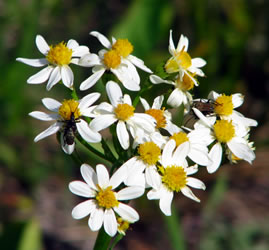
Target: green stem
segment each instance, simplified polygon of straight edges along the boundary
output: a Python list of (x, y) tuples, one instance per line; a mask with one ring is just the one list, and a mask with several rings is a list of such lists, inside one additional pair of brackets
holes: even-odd
[(93, 249), (96, 250), (105, 250), (109, 249), (109, 245), (111, 240), (111, 237), (104, 231), (103, 227), (99, 230), (98, 235), (96, 239), (95, 244)]
[(80, 99), (78, 97), (75, 89), (73, 85), (73, 89), (71, 91), (71, 95), (73, 99), (77, 101), (78, 100)]
[(101, 152), (97, 150), (93, 147), (80, 136), (75, 137), (77, 138), (79, 142), (93, 153), (100, 157), (101, 158), (107, 161), (112, 162), (111, 160), (107, 159), (105, 155)]
[(168, 236), (169, 236), (172, 247), (173, 250), (184, 250), (186, 249), (185, 245), (183, 232), (179, 218), (177, 214), (177, 212), (173, 204), (171, 205), (172, 215), (170, 216), (164, 216), (164, 220), (167, 228)]
[(111, 248), (110, 246), (109, 250), (113, 250), (113, 249), (116, 245), (123, 237), (125, 235), (119, 234), (115, 237), (115, 238), (111, 245)]

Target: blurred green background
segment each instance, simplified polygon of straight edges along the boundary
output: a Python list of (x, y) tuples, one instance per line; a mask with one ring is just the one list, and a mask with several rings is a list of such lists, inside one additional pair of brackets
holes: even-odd
[[(151, 69), (155, 69), (158, 63), (169, 57), (168, 48), (169, 29), (173, 29), (173, 37), (176, 45), (181, 33), (189, 38), (189, 52), (192, 57), (203, 57), (208, 63), (203, 69), (207, 77), (200, 80), (200, 87), (195, 90), (196, 97), (206, 98), (209, 91), (213, 90), (229, 94), (241, 91), (245, 96), (245, 102), (239, 110), (246, 116), (258, 120), (259, 124), (258, 128), (252, 129), (251, 140), (255, 141), (257, 158), (251, 166), (244, 162), (237, 165), (224, 165), (216, 174), (210, 175), (202, 169), (197, 176), (204, 181), (208, 189), (204, 192), (194, 191), (201, 200), (201, 204), (197, 204), (180, 195), (175, 201), (178, 215), (182, 223), (186, 249), (217, 250), (269, 250), (269, 182), (268, 155), (269, 151), (268, 130), (268, 83), (269, 65), (268, 52), (269, 36), (268, 23), (269, 1), (263, 0), (140, 0), (80, 1), (68, 0), (64, 1), (56, 0), (0, 0), (0, 103), (1, 107), (0, 138), (0, 250), (59, 250), (92, 249), (96, 235), (87, 226), (87, 219), (76, 221), (71, 218), (71, 209), (80, 201), (67, 190), (68, 183), (79, 177), (79, 166), (68, 156), (64, 154), (57, 143), (55, 136), (51, 136), (37, 143), (33, 142), (34, 137), (49, 125), (44, 122), (38, 121), (28, 116), (29, 111), (42, 110), (41, 98), (52, 97), (56, 99), (68, 98), (68, 91), (58, 83), (49, 93), (45, 89), (45, 85), (28, 85), (25, 80), (39, 70), (15, 61), (16, 57), (37, 58), (42, 57), (35, 45), (36, 34), (42, 34), (49, 44), (75, 39), (81, 44), (89, 46), (91, 51), (96, 53), (101, 47), (96, 38), (88, 36), (90, 31), (96, 30), (109, 37), (128, 38), (134, 46), (134, 55), (141, 57)], [(155, 203), (140, 198), (135, 204), (141, 218), (115, 249), (172, 249), (164, 220)], [(75, 84), (79, 84), (91, 74), (91, 70), (72, 65), (75, 75)], [(84, 159), (94, 166), (100, 159), (92, 158), (85, 154)]]

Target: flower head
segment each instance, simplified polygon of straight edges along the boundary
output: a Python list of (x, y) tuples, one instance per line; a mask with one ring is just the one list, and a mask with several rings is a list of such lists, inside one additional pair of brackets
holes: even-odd
[(28, 77), (27, 83), (32, 84), (40, 84), (48, 80), (47, 86), (47, 90), (49, 90), (56, 84), (61, 80), (66, 87), (72, 88), (74, 79), (74, 75), (69, 65), (70, 63), (77, 64), (80, 57), (90, 52), (87, 46), (80, 46), (75, 40), (71, 39), (66, 43), (62, 42), (58, 44), (49, 46), (45, 40), (41, 35), (36, 35), (36, 45), (38, 49), (45, 57), (45, 58), (36, 59), (18, 58), (16, 60), (34, 67), (39, 67), (48, 66), (37, 73), (29, 78)]
[(121, 201), (131, 200), (140, 196), (144, 193), (144, 189), (141, 187), (126, 187), (118, 191), (114, 191), (123, 181), (122, 175), (115, 172), (111, 178), (110, 178), (107, 170), (105, 166), (101, 164), (96, 166), (96, 173), (92, 167), (86, 164), (82, 164), (80, 171), (85, 182), (79, 181), (74, 181), (69, 184), (70, 191), (75, 194), (89, 199), (77, 205), (72, 211), (72, 217), (75, 219), (80, 219), (90, 215), (88, 222), (88, 224), (91, 230), (96, 231), (100, 229), (104, 225), (105, 232), (112, 237), (117, 233), (118, 225), (116, 215), (123, 220), (133, 223), (139, 220), (139, 215), (135, 210)]
[(65, 153), (70, 154), (73, 152), (75, 144), (74, 141), (77, 131), (83, 139), (89, 142), (101, 142), (101, 135), (97, 132), (91, 129), (86, 121), (82, 119), (83, 116), (92, 117), (92, 109), (91, 105), (100, 97), (100, 93), (92, 93), (82, 98), (79, 102), (73, 99), (65, 100), (61, 103), (51, 98), (44, 98), (42, 101), (45, 107), (54, 113), (49, 114), (39, 111), (34, 111), (28, 114), (37, 119), (45, 121), (56, 121), (47, 129), (35, 137), (34, 141), (36, 142), (42, 139), (59, 131), (61, 134), (61, 144), (63, 149)]

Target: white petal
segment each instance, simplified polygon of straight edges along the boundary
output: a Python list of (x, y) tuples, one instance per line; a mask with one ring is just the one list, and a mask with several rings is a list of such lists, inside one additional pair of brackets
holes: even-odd
[(233, 94), (232, 97), (232, 101), (234, 108), (236, 108), (242, 105), (244, 101), (244, 96), (242, 94), (238, 93), (237, 94)]
[(116, 131), (118, 139), (123, 149), (127, 150), (128, 149), (130, 144), (129, 139), (129, 135), (127, 131), (126, 126), (124, 122), (120, 120), (120, 122), (119, 120), (116, 127)]
[(190, 144), (187, 140), (187, 142), (185, 142), (179, 145), (176, 149), (173, 154), (172, 160), (174, 164), (176, 164), (180, 166), (182, 166), (184, 161), (185, 161), (186, 157), (189, 152), (190, 148)]
[(61, 80), (61, 78), (60, 67), (58, 66), (56, 67), (52, 70), (52, 71), (47, 84), (47, 90), (49, 90), (57, 83)]
[(34, 111), (28, 114), (34, 118), (45, 121), (49, 121), (56, 120), (58, 118), (58, 114), (47, 114), (43, 112), (39, 111)]
[(69, 189), (72, 193), (82, 197), (91, 198), (95, 196), (95, 191), (90, 188), (90, 186), (85, 183), (81, 181), (74, 181), (69, 184)]
[(233, 154), (239, 158), (244, 160), (250, 163), (255, 159), (255, 154), (251, 148), (250, 148), (248, 144), (238, 142), (236, 139), (232, 139), (232, 140), (227, 143), (227, 144), (229, 148), (232, 152)]
[(71, 39), (67, 42), (67, 46), (68, 48), (73, 50), (79, 46), (78, 42), (76, 40), (72, 39)]
[(206, 61), (204, 59), (200, 58), (193, 58), (191, 61), (193, 66), (198, 68), (202, 67), (206, 65)]
[(62, 132), (60, 138), (61, 142), (61, 146), (63, 150), (66, 154), (71, 155), (74, 151), (75, 147), (75, 143), (74, 143), (70, 145), (68, 145), (68, 144), (64, 142), (63, 135), (63, 134)]
[(99, 59), (98, 55), (92, 53), (88, 53), (86, 54), (79, 59), (78, 64), (79, 65), (85, 67), (92, 67), (98, 65), (100, 65), (101, 61), (100, 63), (100, 57)]
[(124, 71), (122, 68), (119, 68), (115, 69), (110, 69), (117, 77), (122, 84), (123, 84), (125, 88), (131, 91), (139, 91), (140, 89), (139, 82), (135, 81), (135, 79), (130, 78), (130, 77), (126, 71), (126, 68)]
[(194, 200), (198, 202), (200, 202), (200, 200), (195, 196), (191, 190), (191, 189), (186, 186), (181, 189), (182, 194), (189, 198)]
[(162, 104), (164, 99), (164, 97), (162, 94), (161, 96), (157, 96), (154, 100), (152, 107), (152, 109), (161, 109), (162, 108)]
[(140, 97), (140, 100), (145, 110), (149, 110), (150, 108), (149, 104), (148, 103), (144, 98)]
[(79, 123), (78, 121), (76, 124), (79, 134), (83, 137), (82, 138), (88, 142), (95, 143), (100, 142), (101, 140), (101, 135), (97, 132), (91, 129), (86, 121), (85, 121), (81, 119)]
[(73, 208), (72, 213), (72, 217), (75, 219), (81, 219), (87, 216), (93, 211), (96, 209), (96, 205), (93, 200), (88, 200), (79, 204)]
[(173, 192), (170, 191), (164, 187), (162, 189), (162, 195), (160, 199), (159, 204), (161, 210), (166, 216), (170, 216), (171, 214), (171, 205), (173, 198), (173, 194), (174, 196)]
[(197, 173), (198, 169), (198, 165), (196, 163), (195, 165), (187, 167), (186, 169), (185, 167), (185, 173), (186, 171), (187, 175), (191, 175), (195, 173)]
[(115, 214), (113, 210), (111, 209), (106, 209), (104, 215), (104, 229), (107, 234), (112, 237), (117, 233), (117, 223)]
[(103, 102), (99, 104), (94, 111), (94, 113), (99, 114), (109, 114), (113, 113), (114, 107), (110, 104), (106, 102)]
[(66, 87), (71, 88), (73, 85), (74, 79), (74, 75), (71, 69), (68, 65), (67, 65), (60, 67), (61, 71), (61, 76), (63, 83)]
[(97, 175), (98, 183), (101, 188), (107, 188), (109, 185), (109, 174), (105, 166), (101, 164), (98, 164), (96, 167), (96, 171)]
[(125, 220), (129, 222), (133, 223), (139, 220), (139, 216), (137, 212), (131, 207), (125, 204), (121, 203), (119, 203), (118, 207), (115, 207), (114, 209), (117, 214)]
[(125, 166), (124, 164), (119, 168), (118, 168), (116, 172), (114, 172), (109, 181), (109, 186), (112, 186), (112, 189), (114, 189), (118, 187), (123, 181), (127, 176), (127, 166)]
[(19, 58), (16, 58), (16, 61), (18, 61), (31, 66), (36, 67), (41, 67), (47, 65), (48, 63), (47, 59), (43, 58), (37, 59)]
[(171, 81), (165, 80), (156, 75), (151, 75), (150, 77), (150, 81), (154, 84), (155, 84), (165, 83), (174, 85), (176, 84)]
[(167, 101), (167, 104), (171, 106), (177, 108), (175, 107), (179, 107), (182, 104), (183, 100), (183, 96), (184, 96), (183, 92), (177, 88), (175, 88), (170, 95)]
[(151, 73), (153, 72), (146, 66), (145, 66), (144, 62), (140, 59), (132, 55), (129, 55), (128, 58), (135, 66), (141, 69), (146, 72)]
[(43, 98), (42, 101), (43, 105), (48, 109), (51, 111), (59, 113), (58, 112), (58, 111), (59, 107), (63, 104), (54, 99), (50, 98)]
[(183, 47), (185, 52), (186, 50), (187, 52), (188, 46), (188, 40), (187, 38), (186, 40), (184, 35), (181, 35), (177, 45), (177, 49), (176, 47), (177, 52), (182, 51)]
[(50, 49), (49, 45), (47, 43), (43, 37), (44, 36), (38, 35), (37, 35), (35, 40), (36, 44), (36, 45), (38, 49), (42, 54), (47, 55), (47, 54)]
[(106, 85), (106, 91), (111, 104), (112, 104), (113, 107), (117, 107), (117, 106), (120, 102), (123, 96), (121, 89), (117, 83), (112, 81), (109, 81)]
[(95, 36), (105, 48), (109, 49), (111, 48), (111, 44), (109, 40), (103, 35), (100, 33), (96, 31), (92, 31), (91, 33), (90, 31), (90, 35)]
[(222, 158), (222, 147), (220, 143), (216, 143), (211, 149), (209, 153), (209, 157), (211, 161), (207, 167), (207, 169), (209, 173), (213, 173), (219, 168)]
[[(191, 146), (190, 151), (188, 154), (188, 156), (191, 160), (200, 165), (205, 166), (208, 164), (209, 164), (210, 159), (209, 159), (207, 151), (207, 147), (200, 144), (195, 144)], [(206, 150), (203, 150), (204, 149)]]
[(144, 191), (144, 188), (139, 186), (133, 186), (131, 187), (127, 187), (121, 190), (117, 193), (117, 199), (120, 200), (129, 200), (137, 198), (143, 195)]
[(39, 84), (44, 82), (48, 80), (49, 76), (50, 76), (52, 71), (53, 71), (53, 67), (49, 66), (45, 68), (33, 75), (27, 79), (27, 83), (32, 84)]
[(161, 164), (166, 167), (167, 166), (171, 165), (172, 163), (172, 154), (176, 146), (176, 144), (174, 140), (169, 140), (164, 147), (162, 154), (161, 160)]
[(72, 56), (75, 57), (81, 57), (89, 53), (89, 48), (86, 46), (79, 46), (77, 47), (71, 50), (73, 50)]
[(175, 48), (172, 35), (172, 30), (170, 30), (169, 41), (169, 45), (168, 49), (170, 54), (173, 55), (175, 50)]
[(205, 184), (201, 181), (198, 179), (191, 177), (187, 177), (187, 185), (191, 186), (192, 187), (197, 189), (201, 189), (205, 190), (206, 188)]
[(125, 103), (131, 106), (132, 106), (132, 103), (130, 95), (126, 94), (124, 94), (123, 97), (123, 103)]
[(97, 191), (98, 190), (96, 186), (97, 183), (98, 185), (97, 176), (95, 172), (91, 166), (87, 164), (82, 164), (80, 170), (81, 174), (83, 178), (86, 182), (92, 189)]
[(39, 134), (34, 138), (34, 142), (36, 142), (46, 137), (56, 133), (56, 132), (60, 130), (61, 127), (59, 123), (57, 123), (57, 122), (53, 124), (48, 128), (44, 131)]
[(94, 131), (100, 131), (108, 127), (116, 121), (117, 121), (117, 119), (114, 114), (104, 114), (106, 115), (101, 115), (96, 117), (91, 121), (90, 126)]
[(82, 112), (83, 114), (83, 109), (87, 108), (93, 104), (100, 96), (102, 94), (95, 92), (90, 94), (89, 94), (83, 97), (80, 102), (78, 106), (78, 107)]
[[(130, 120), (135, 124), (140, 127), (145, 131), (149, 132), (150, 133), (155, 131), (156, 122), (154, 118), (151, 116), (147, 114), (137, 113), (135, 113), (134, 116), (129, 119)], [(129, 121), (126, 122), (129, 124)]]
[(97, 81), (101, 78), (105, 71), (105, 69), (101, 69), (103, 70), (100, 70), (94, 73), (88, 78), (82, 82), (80, 86), (80, 90), (86, 90), (90, 88), (94, 85), (95, 85)]
[(152, 187), (156, 189), (158, 189), (160, 187), (161, 183), (161, 177), (158, 173), (156, 169), (156, 167), (147, 167), (145, 171), (145, 176), (147, 184)]
[(94, 231), (98, 231), (102, 226), (104, 219), (104, 212), (102, 208), (96, 208), (91, 214), (89, 220), (88, 219), (88, 224), (91, 230)]

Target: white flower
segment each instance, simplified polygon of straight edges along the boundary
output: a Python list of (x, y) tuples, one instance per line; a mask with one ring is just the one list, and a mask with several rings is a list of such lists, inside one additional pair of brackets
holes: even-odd
[(82, 98), (79, 102), (74, 100), (75, 99), (65, 100), (61, 103), (51, 98), (46, 98), (42, 99), (42, 102), (46, 108), (55, 113), (49, 114), (39, 111), (34, 111), (28, 114), (37, 119), (45, 121), (56, 121), (47, 129), (35, 137), (34, 141), (36, 142), (59, 131), (61, 132), (61, 144), (63, 149), (65, 153), (70, 154), (73, 152), (75, 144), (74, 143), (74, 138), (77, 130), (81, 137), (88, 142), (92, 142), (96, 143), (101, 141), (101, 136), (98, 132), (94, 131), (90, 128), (88, 124), (85, 120), (81, 119), (84, 116), (88, 117), (92, 117), (92, 111), (94, 107), (89, 107), (100, 97), (100, 93), (92, 93)]
[(169, 139), (171, 139), (175, 141), (177, 147), (183, 143), (187, 143), (189, 147), (189, 151), (187, 155), (192, 161), (202, 166), (207, 166), (210, 162), (210, 160), (208, 156), (207, 140), (202, 138), (206, 136), (208, 130), (205, 128), (199, 128), (192, 130), (188, 129), (188, 133), (184, 132), (184, 130), (176, 126), (174, 126), (174, 130), (170, 132), (171, 135)]
[(155, 128), (155, 119), (149, 115), (141, 113), (134, 113), (135, 108), (132, 105), (130, 96), (126, 94), (123, 96), (122, 92), (118, 84), (110, 80), (106, 85), (107, 94), (111, 104), (104, 102), (97, 106), (94, 112), (96, 113), (96, 117), (91, 121), (90, 126), (92, 128), (96, 131), (102, 130), (117, 122), (116, 129), (117, 136), (120, 143), (123, 149), (128, 149), (130, 145), (129, 134), (127, 130), (129, 130), (133, 138), (134, 138), (143, 131), (150, 133), (154, 132)]
[(159, 184), (149, 191), (147, 195), (148, 199), (159, 199), (159, 205), (161, 210), (165, 215), (170, 216), (171, 214), (171, 205), (173, 198), (175, 192), (180, 192), (187, 197), (199, 202), (200, 200), (193, 194), (191, 190), (188, 186), (195, 188), (201, 189), (205, 189), (204, 183), (197, 179), (192, 177), (187, 177), (198, 171), (198, 165), (190, 166), (187, 165), (186, 157), (189, 150), (189, 147), (187, 143), (182, 144), (176, 148), (176, 144), (174, 140), (169, 140), (165, 146), (162, 153), (160, 161), (161, 166), (158, 169), (160, 174), (158, 178), (154, 181), (155, 183), (159, 182)]
[(258, 124), (256, 120), (244, 117), (241, 113), (235, 110), (234, 109), (242, 105), (242, 104), (244, 100), (244, 96), (243, 95), (239, 93), (226, 96), (225, 94), (219, 94), (214, 91), (211, 91), (208, 96), (208, 99), (213, 101), (214, 109), (215, 113), (222, 119), (232, 120), (234, 123), (242, 125), (247, 127), (252, 126), (257, 126)]
[(89, 33), (96, 37), (105, 48), (99, 52), (99, 56), (92, 54), (85, 55), (80, 61), (81, 66), (89, 67), (93, 67), (93, 75), (92, 75), (80, 84), (80, 90), (85, 90), (93, 86), (102, 76), (106, 70), (109, 70), (121, 81), (125, 88), (132, 91), (136, 91), (140, 90), (140, 78), (137, 71), (135, 66), (149, 73), (153, 72), (143, 64), (145, 63), (140, 59), (132, 55), (133, 47), (131, 43), (126, 39), (118, 39), (112, 38), (112, 43), (103, 35), (96, 31)]
[(205, 127), (209, 128), (207, 136), (206, 133), (205, 135), (208, 139), (209, 145), (215, 141), (215, 143), (210, 150), (209, 155), (211, 162), (207, 167), (208, 172), (211, 173), (215, 172), (219, 167), (221, 163), (222, 157), (223, 152), (222, 145), (223, 144), (233, 153), (235, 157), (245, 160), (250, 163), (255, 159), (255, 154), (249, 144), (247, 140), (247, 135), (248, 131), (247, 126), (240, 124), (233, 123), (233, 120), (226, 120), (222, 119), (220, 120), (216, 120), (216, 117), (205, 117), (198, 109), (194, 108), (193, 109), (195, 113), (201, 120), (195, 123), (194, 127)]
[(40, 84), (48, 80), (47, 86), (47, 90), (49, 90), (57, 83), (61, 80), (66, 87), (72, 88), (74, 79), (73, 73), (69, 65), (71, 63), (77, 64), (80, 57), (90, 52), (87, 46), (80, 46), (75, 40), (71, 39), (66, 43), (62, 42), (54, 46), (49, 46), (45, 40), (41, 35), (36, 35), (36, 45), (38, 49), (45, 57), (45, 58), (36, 59), (18, 58), (16, 60), (31, 66), (35, 67), (39, 67), (48, 66), (43, 69), (34, 75), (27, 79), (27, 83), (32, 84)]
[(83, 202), (74, 207), (72, 211), (72, 217), (75, 219), (80, 219), (90, 215), (88, 222), (89, 227), (93, 231), (98, 231), (104, 224), (104, 229), (107, 234), (112, 237), (117, 233), (117, 219), (115, 213), (122, 218), (122, 219), (132, 223), (139, 220), (139, 215), (134, 209), (124, 203), (120, 202), (121, 201), (131, 200), (140, 196), (144, 193), (144, 189), (141, 187), (128, 187), (124, 188), (119, 191), (114, 191), (122, 182), (122, 175), (115, 172), (111, 178), (110, 178), (107, 170), (105, 166), (101, 164), (96, 166), (96, 174), (93, 168), (86, 164), (82, 164), (80, 171), (85, 182), (79, 181), (74, 181), (69, 184), (70, 191), (75, 194), (90, 199)]
[(152, 107), (150, 107), (149, 103), (143, 98), (140, 97), (140, 100), (145, 110), (145, 113), (151, 115), (156, 121), (156, 130), (164, 129), (168, 131), (169, 132), (174, 130), (173, 128), (177, 125), (175, 125), (171, 122), (172, 117), (171, 113), (163, 107), (162, 109), (162, 106), (164, 98), (163, 94), (162, 96), (155, 97)]

